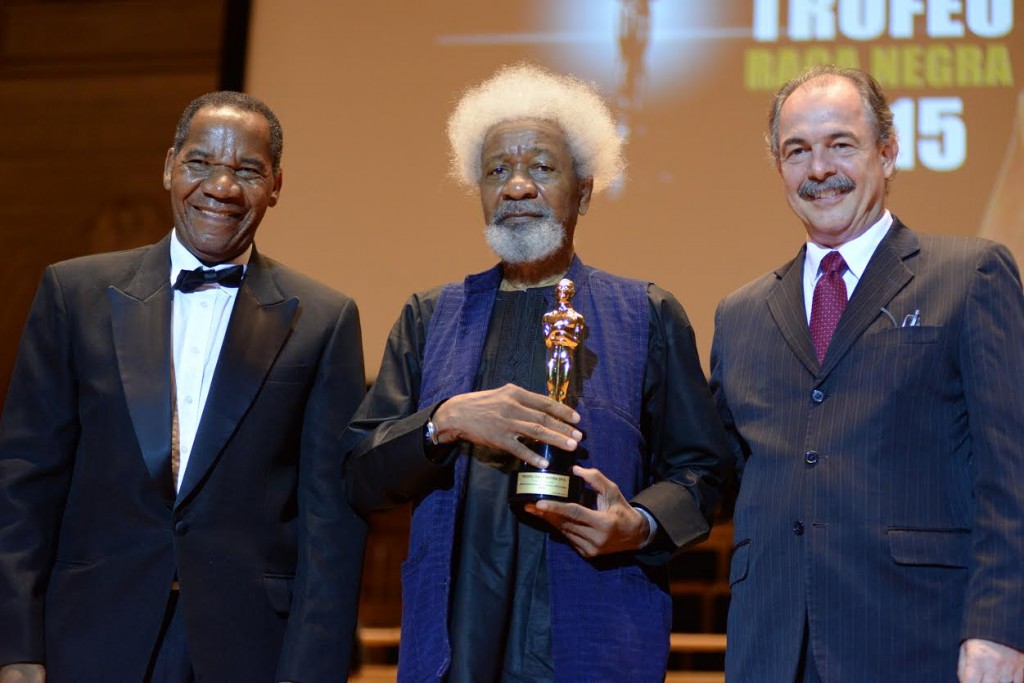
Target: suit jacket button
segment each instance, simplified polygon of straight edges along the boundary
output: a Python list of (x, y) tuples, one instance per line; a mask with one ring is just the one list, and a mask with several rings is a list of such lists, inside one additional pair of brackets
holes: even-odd
[(804, 524), (798, 520), (793, 523), (793, 533), (798, 536), (803, 535), (804, 531)]
[(819, 403), (823, 402), (825, 396), (824, 392), (818, 389), (814, 389), (811, 394), (812, 401), (815, 403)]
[(187, 523), (183, 521), (179, 521), (175, 523), (174, 528), (173, 528), (175, 535), (181, 536), (185, 535), (189, 531), (189, 527)]
[(805, 453), (805, 462), (810, 465), (815, 465), (819, 459), (819, 455), (816, 451), (810, 450)]

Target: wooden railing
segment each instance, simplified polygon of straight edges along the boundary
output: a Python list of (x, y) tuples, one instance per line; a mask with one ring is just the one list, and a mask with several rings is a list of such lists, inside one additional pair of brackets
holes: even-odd
[[(672, 633), (670, 637), (670, 652), (707, 653), (707, 652), (724, 653), (726, 642), (725, 634), (693, 633)], [(359, 642), (364, 649), (397, 648), (400, 642), (400, 628), (363, 627), (358, 630)]]
[[(724, 653), (726, 642), (725, 634), (693, 633), (672, 633), (670, 637), (670, 653)], [(400, 627), (363, 627), (358, 630), (359, 641), (364, 651), (383, 650), (397, 651), (400, 641)], [(356, 676), (349, 680), (353, 683), (384, 683), (396, 680), (397, 669), (394, 665), (368, 664), (363, 667)], [(666, 675), (666, 683), (723, 683), (724, 673), (717, 671), (695, 671), (669, 670)]]

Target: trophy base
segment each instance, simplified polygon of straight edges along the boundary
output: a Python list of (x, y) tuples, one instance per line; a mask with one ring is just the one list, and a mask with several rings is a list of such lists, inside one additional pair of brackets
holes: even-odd
[(524, 463), (511, 476), (509, 482), (508, 503), (519, 506), (541, 500), (551, 500), (562, 502), (581, 503), (583, 498), (583, 480), (572, 474), (572, 468), (576, 461), (575, 453), (565, 451), (543, 443), (534, 443), (529, 446), (549, 462), (548, 468), (540, 469)]

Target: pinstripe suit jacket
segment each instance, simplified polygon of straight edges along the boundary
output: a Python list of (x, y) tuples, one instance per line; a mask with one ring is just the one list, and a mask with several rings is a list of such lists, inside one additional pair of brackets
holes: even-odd
[[(959, 642), (968, 637), (985, 638), (1024, 650), (1024, 392), (1024, 298), (1017, 266), (1004, 246), (978, 239), (917, 235), (896, 220), (871, 259), (850, 300), (820, 368), (811, 346), (802, 291), (803, 249), (793, 261), (728, 296), (718, 307), (712, 355), (712, 390), (737, 452), (742, 477), (736, 505), (726, 672), (730, 682), (794, 681), (806, 618), (815, 663), (825, 681), (955, 681)], [(901, 322), (905, 314), (920, 310), (920, 327), (898, 327), (882, 309)]]

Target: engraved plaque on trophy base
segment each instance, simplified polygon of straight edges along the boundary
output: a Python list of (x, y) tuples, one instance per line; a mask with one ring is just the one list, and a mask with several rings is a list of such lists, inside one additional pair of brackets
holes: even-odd
[(548, 461), (549, 465), (546, 469), (540, 469), (524, 463), (510, 476), (508, 503), (516, 505), (521, 505), (546, 499), (561, 502), (581, 503), (583, 495), (583, 480), (572, 474), (572, 468), (576, 461), (576, 455), (544, 443), (535, 442), (528, 445)]

